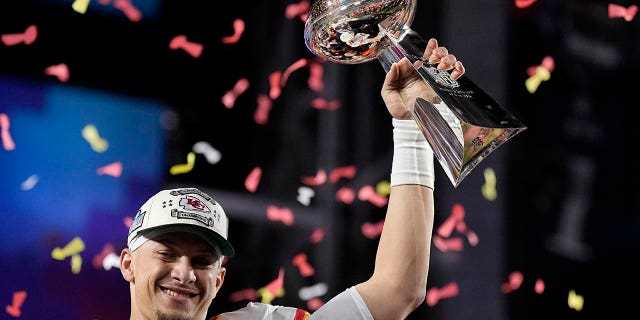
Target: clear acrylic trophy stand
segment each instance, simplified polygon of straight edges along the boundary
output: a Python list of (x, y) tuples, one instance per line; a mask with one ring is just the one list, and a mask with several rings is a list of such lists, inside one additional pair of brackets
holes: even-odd
[(450, 76), (450, 71), (436, 69), (437, 64), (422, 63), (421, 58), (428, 43), (409, 27), (415, 11), (415, 0), (373, 0), (349, 1), (325, 0), (313, 2), (305, 28), (305, 41), (308, 48), (317, 55), (335, 63), (347, 64), (364, 63), (377, 58), (387, 73), (392, 64), (406, 57), (413, 65), (424, 82), (432, 88), (442, 101), (436, 105), (420, 98), (416, 100), (413, 116), (431, 146), (438, 161), (455, 188), (484, 159), (505, 142), (526, 129), (522, 123), (464, 75), (454, 81)]

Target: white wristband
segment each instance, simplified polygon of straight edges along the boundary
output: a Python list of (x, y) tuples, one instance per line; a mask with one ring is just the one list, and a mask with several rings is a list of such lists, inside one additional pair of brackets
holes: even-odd
[(404, 120), (400, 120), (393, 118), (392, 122), (393, 126), (393, 133), (394, 149), (390, 182), (391, 186), (406, 184), (417, 184), (426, 186), (432, 189), (434, 188), (434, 175), (433, 152), (429, 144), (414, 119)]

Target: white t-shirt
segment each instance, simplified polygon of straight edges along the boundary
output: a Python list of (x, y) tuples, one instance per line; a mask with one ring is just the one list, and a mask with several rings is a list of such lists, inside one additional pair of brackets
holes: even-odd
[(353, 320), (374, 320), (370, 312), (366, 306), (362, 298), (354, 287), (350, 287), (330, 300), (312, 314), (310, 314), (304, 310), (292, 307), (280, 306), (254, 302), (250, 302), (244, 307), (235, 311), (221, 314), (210, 319), (211, 320), (334, 320), (338, 319)]

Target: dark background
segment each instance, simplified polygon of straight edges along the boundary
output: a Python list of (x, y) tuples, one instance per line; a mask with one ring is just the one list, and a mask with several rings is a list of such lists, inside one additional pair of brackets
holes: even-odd
[[(329, 287), (323, 302), (371, 274), (377, 240), (363, 237), (361, 224), (383, 220), (385, 209), (357, 199), (349, 205), (335, 200), (335, 192), (343, 186), (356, 190), (388, 180), (392, 152), (390, 119), (378, 93), (385, 73), (377, 61), (358, 65), (338, 65), (320, 61), (304, 46), (302, 19), (285, 17), (286, 7), (295, 1), (132, 1), (143, 12), (141, 21), (131, 21), (111, 4), (92, 1), (85, 15), (71, 10), (72, 1), (0, 1), (0, 34), (21, 33), (31, 24), (38, 25), (38, 39), (31, 45), (0, 46), (0, 75), (6, 84), (20, 83), (38, 92), (63, 87), (95, 92), (94, 101), (104, 101), (106, 96), (125, 97), (132, 109), (150, 103), (158, 131), (145, 137), (161, 151), (122, 152), (122, 157), (140, 166), (159, 167), (154, 176), (137, 177), (125, 168), (115, 187), (118, 205), (89, 204), (90, 210), (74, 213), (94, 221), (66, 231), (52, 225), (44, 235), (34, 234), (34, 230), (7, 224), (1, 237), (4, 262), (0, 272), (12, 278), (2, 282), (0, 300), (10, 305), (15, 291), (28, 291), (22, 310), (24, 319), (127, 319), (129, 292), (117, 269), (92, 268), (89, 260), (109, 242), (117, 252), (125, 246), (126, 228), (113, 228), (123, 217), (132, 216), (143, 201), (162, 187), (195, 185), (212, 194), (230, 215), (230, 237), (239, 255), (227, 262), (227, 281), (211, 308), (211, 315), (241, 307), (250, 300), (230, 301), (231, 294), (247, 288), (257, 290), (275, 279), (281, 266), (285, 271), (285, 293), (271, 303), (313, 309), (297, 296), (298, 289), (323, 282)], [(607, 1), (538, 1), (521, 10), (511, 1), (419, 1), (412, 28), (426, 37), (434, 36), (467, 66), (467, 75), (529, 127), (494, 153), (454, 189), (436, 163), (436, 228), (446, 219), (455, 203), (465, 206), (467, 226), (479, 235), (479, 246), (466, 243), (462, 252), (445, 252), (433, 247), (428, 289), (458, 283), (459, 294), (434, 306), (422, 305), (410, 319), (601, 319), (632, 309), (636, 294), (640, 227), (637, 173), (632, 158), (638, 136), (634, 131), (640, 57), (640, 31), (638, 19), (608, 18)], [(317, 92), (308, 87), (309, 67), (293, 72), (273, 104), (266, 125), (253, 121), (258, 96), (269, 94), (269, 74), (283, 70), (302, 57), (322, 65), (324, 88)], [(21, 135), (19, 117), (11, 118), (23, 110), (31, 91), (5, 84), (0, 112), (8, 115), (19, 152), (21, 139), (35, 142), (53, 131), (45, 125)], [(32, 162), (70, 174), (68, 181), (53, 181), (48, 187), (71, 199), (112, 187), (102, 180), (73, 181), (71, 171), (81, 169), (53, 163), (35, 147)], [(296, 201), (302, 177), (348, 165), (358, 168), (355, 177), (311, 187), (315, 193), (309, 206)], [(50, 258), (48, 252), (69, 242), (75, 235), (87, 239), (82, 273), (70, 274), (67, 264)], [(221, 162), (211, 165), (199, 153), (192, 171), (178, 175), (169, 175), (169, 167), (183, 162), (197, 141), (207, 141), (222, 154)], [(26, 210), (13, 195), (19, 194), (19, 180), (3, 178), (2, 203), (14, 203), (0, 211), (11, 222), (31, 214), (38, 220), (39, 210)], [(526, 68), (539, 64), (546, 55), (554, 57), (555, 68), (534, 94), (525, 90)], [(111, 127), (126, 132), (140, 123), (114, 104), (109, 119), (94, 119), (107, 138)], [(201, 57), (195, 58), (180, 50), (169, 50), (170, 39), (181, 33), (204, 47)], [(0, 150), (0, 176), (7, 177), (30, 166), (5, 149)], [(241, 78), (249, 79), (250, 87), (236, 101), (233, 108), (225, 108), (220, 99)], [(267, 205), (291, 208), (297, 220), (290, 226), (266, 218)], [(498, 198), (491, 202), (480, 194), (486, 168), (496, 171)], [(305, 252), (317, 274), (303, 278), (290, 259)], [(65, 84), (44, 73), (46, 66), (66, 62), (71, 77)], [(220, 39), (233, 33), (233, 20), (240, 18), (247, 26), (238, 43), (224, 44)], [(523, 272), (522, 286), (507, 294), (499, 289), (513, 271)], [(245, 178), (256, 167), (263, 169), (258, 189), (252, 193), (244, 187)], [(339, 110), (312, 109), (311, 101), (317, 97), (341, 102)], [(28, 198), (47, 210), (57, 212), (35, 185)], [(109, 145), (146, 144), (133, 130), (130, 135)], [(571, 290), (584, 299), (583, 309), (577, 311), (568, 301)], [(319, 227), (326, 233), (322, 243), (311, 243), (309, 236)], [(543, 293), (533, 291), (537, 278), (546, 283)], [(639, 5), (638, 1), (611, 1), (622, 6)], [(38, 240), (34, 243), (21, 240), (26, 233)], [(63, 139), (50, 142), (64, 147), (71, 143)], [(0, 319), (13, 319), (3, 311)], [(22, 242), (25, 250), (13, 250)], [(45, 172), (40, 183), (44, 189)]]

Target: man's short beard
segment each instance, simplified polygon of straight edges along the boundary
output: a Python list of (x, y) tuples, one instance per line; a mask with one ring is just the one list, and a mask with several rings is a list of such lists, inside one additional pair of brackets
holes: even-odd
[(194, 318), (190, 317), (184, 317), (177, 315), (168, 314), (158, 310), (155, 311), (155, 312), (157, 320), (194, 320)]

